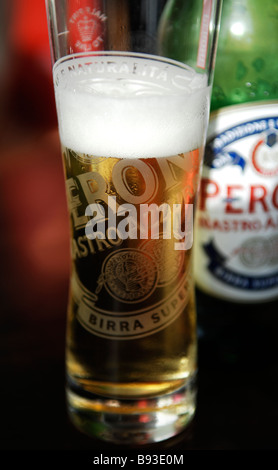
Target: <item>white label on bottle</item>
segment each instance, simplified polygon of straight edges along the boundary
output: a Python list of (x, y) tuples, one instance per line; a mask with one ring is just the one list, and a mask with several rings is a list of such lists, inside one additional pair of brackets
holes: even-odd
[(197, 285), (206, 292), (216, 296), (232, 300), (248, 301), (267, 300), (278, 296), (278, 103), (271, 102), (227, 107), (218, 112), (212, 113), (208, 133), (207, 144), (197, 212), (195, 222), (195, 276)]

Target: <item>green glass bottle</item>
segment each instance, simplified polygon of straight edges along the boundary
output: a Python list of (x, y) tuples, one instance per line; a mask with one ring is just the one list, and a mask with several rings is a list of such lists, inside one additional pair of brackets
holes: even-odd
[(274, 0), (224, 0), (222, 11), (220, 35), (219, 36), (217, 58), (215, 66), (215, 72), (211, 103), (211, 111), (227, 106), (262, 100), (278, 100), (278, 63), (277, 59), (278, 47), (278, 2)]
[(267, 301), (278, 297), (278, 60), (278, 2), (271, 0), (224, 0), (211, 103), (212, 114), (210, 120), (200, 193), (198, 212), (196, 218), (195, 261), (196, 282), (201, 289), (211, 295), (232, 301), (249, 303)]
[[(195, 217), (194, 258), (200, 338), (210, 343), (211, 361), (214, 352), (218, 359), (233, 363), (241, 359), (243, 351), (246, 358), (252, 350), (252, 338), (257, 338), (265, 331), (269, 334), (269, 328), (276, 320), (278, 309), (278, 101), (278, 0), (223, 0), (221, 21), (211, 101), (211, 112), (199, 198), (198, 210)], [(180, 60), (182, 53), (186, 55), (187, 51), (181, 51), (179, 36), (187, 34), (189, 44), (199, 40), (194, 36), (194, 26), (188, 28), (181, 12), (177, 13), (177, 7), (191, 8), (194, 2), (173, 0), (168, 3), (161, 34), (163, 47), (176, 59)], [(167, 15), (177, 15), (176, 30), (171, 32), (167, 28)]]

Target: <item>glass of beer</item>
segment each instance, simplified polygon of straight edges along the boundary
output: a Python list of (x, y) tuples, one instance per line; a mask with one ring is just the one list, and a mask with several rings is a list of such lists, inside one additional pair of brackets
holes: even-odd
[[(197, 357), (196, 323), (192, 269), (193, 221), (209, 113), (210, 96), (220, 5), (218, 0), (135, 0), (46, 0), (53, 65), (53, 74), (71, 232), (71, 274), (68, 307), (66, 353), (67, 384), (66, 388), (69, 416), (77, 428), (89, 435), (116, 443), (141, 444), (164, 440), (182, 431), (192, 420), (195, 412)], [(175, 29), (184, 28), (183, 41), (175, 41)], [(188, 29), (195, 31), (195, 43), (187, 44)]]

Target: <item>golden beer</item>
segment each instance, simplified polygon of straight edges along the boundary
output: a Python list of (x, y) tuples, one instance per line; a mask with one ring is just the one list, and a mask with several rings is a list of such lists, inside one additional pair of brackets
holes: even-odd
[[(125, 173), (123, 189), (129, 189), (129, 197), (134, 203), (137, 198), (142, 201), (148, 196), (143, 172), (144, 166), (153, 176), (154, 188), (148, 205), (155, 203), (158, 207), (167, 202), (169, 208), (176, 204), (188, 204), (194, 201), (198, 171), (198, 151), (166, 159), (147, 159), (135, 160), (95, 157), (82, 154), (63, 148), (67, 185), (67, 192), (72, 224), (72, 273), (67, 344), (67, 366), (70, 380), (86, 391), (111, 397), (136, 398), (150, 397), (169, 393), (183, 386), (186, 381), (192, 379), (196, 370), (196, 346), (194, 293), (191, 275), (191, 250), (175, 250), (175, 242), (170, 233), (163, 233), (161, 214), (155, 219), (148, 218), (148, 227), (144, 226), (144, 238), (140, 238), (140, 204), (133, 204), (137, 214), (134, 223), (133, 238), (122, 239), (117, 232), (120, 223), (126, 220), (126, 214), (116, 215), (113, 230), (109, 227), (108, 206), (107, 202), (108, 195), (120, 208), (126, 202), (116, 188), (122, 189), (117, 180)], [(89, 217), (85, 217), (86, 207), (95, 201), (101, 202), (103, 209), (103, 238), (99, 238), (99, 231), (94, 239), (89, 239), (85, 233), (85, 227), (89, 222)], [(175, 161), (178, 178), (174, 187), (167, 188), (167, 181), (163, 178), (161, 169)], [(191, 170), (185, 173), (181, 168), (189, 158), (193, 161)], [(157, 238), (152, 238), (152, 228), (158, 223)]]

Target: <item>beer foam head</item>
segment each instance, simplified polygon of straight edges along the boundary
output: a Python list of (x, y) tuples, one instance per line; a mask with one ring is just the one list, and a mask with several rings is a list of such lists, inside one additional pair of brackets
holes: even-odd
[(70, 63), (62, 62), (54, 71), (54, 79), (56, 86), (56, 98), (60, 135), (63, 145), (78, 152), (96, 156), (131, 158), (163, 157), (185, 152), (198, 147), (203, 144), (208, 117), (209, 99), (209, 91), (205, 84), (205, 77), (197, 74), (193, 70), (155, 61), (151, 63), (144, 58), (113, 57), (105, 60), (99, 57), (92, 63), (87, 58), (71, 59)]

